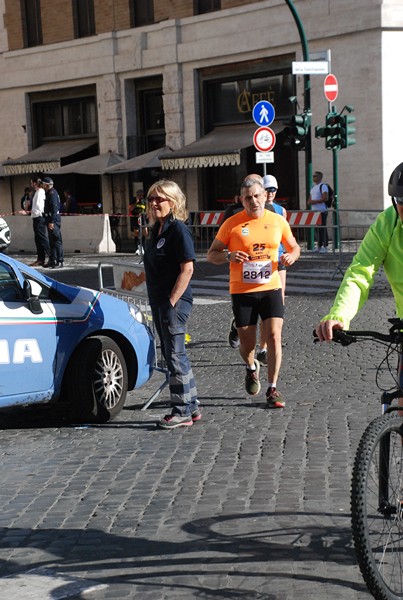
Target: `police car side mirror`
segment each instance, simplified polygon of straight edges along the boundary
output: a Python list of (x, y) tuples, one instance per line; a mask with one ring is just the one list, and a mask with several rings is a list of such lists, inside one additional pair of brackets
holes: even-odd
[(34, 314), (42, 314), (43, 310), (38, 296), (32, 296), (32, 289), (31, 284), (29, 280), (24, 280), (23, 289), (23, 293), (24, 299), (28, 304), (30, 311)]

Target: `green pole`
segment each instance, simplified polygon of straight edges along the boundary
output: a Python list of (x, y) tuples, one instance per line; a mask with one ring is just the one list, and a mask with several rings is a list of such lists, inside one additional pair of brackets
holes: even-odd
[[(306, 196), (306, 202), (311, 185), (312, 179), (312, 151), (311, 128), (310, 124), (308, 130), (306, 137), (305, 152), (305, 174)], [(292, 0), (285, 0), (290, 9), (298, 29), (302, 47), (304, 61), (309, 61), (308, 43), (302, 22)], [(310, 75), (304, 75), (304, 110), (307, 114), (311, 114), (311, 94)], [(309, 237), (307, 241), (308, 249), (313, 249), (314, 245), (314, 228), (309, 228)]]
[(332, 148), (333, 156), (333, 179), (334, 199), (333, 222), (334, 244), (334, 248), (335, 250), (339, 249), (340, 240), (339, 221), (339, 211), (338, 188), (338, 158), (339, 148)]

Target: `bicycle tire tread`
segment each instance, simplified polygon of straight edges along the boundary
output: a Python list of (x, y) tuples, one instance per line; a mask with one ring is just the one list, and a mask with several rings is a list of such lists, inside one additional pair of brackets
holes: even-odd
[(401, 417), (395, 412), (375, 418), (368, 426), (363, 434), (358, 447), (355, 458), (351, 483), (351, 517), (353, 537), (356, 556), (364, 580), (371, 594), (378, 600), (402, 600), (403, 592), (396, 596), (385, 584), (376, 565), (368, 540), (368, 535), (366, 517), (366, 488), (368, 471), (374, 451), (382, 436), (389, 432), (400, 430), (400, 435), (403, 426)]

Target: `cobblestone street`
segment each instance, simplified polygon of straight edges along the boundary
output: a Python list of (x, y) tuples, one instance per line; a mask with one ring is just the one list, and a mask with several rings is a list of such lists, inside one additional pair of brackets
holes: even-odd
[[(269, 411), (263, 402), (267, 375), (261, 369), (262, 391), (258, 397), (247, 397), (243, 387), (244, 371), (238, 351), (231, 349), (226, 341), (231, 311), (228, 297), (197, 298), (189, 326), (191, 338), (189, 348), (204, 418), (186, 430), (164, 431), (156, 428), (156, 420), (168, 411), (166, 389), (146, 411), (140, 409), (164, 379), (157, 373), (146, 387), (131, 395), (118, 419), (104, 426), (69, 426), (47, 409), (19, 409), (2, 413), (0, 551), (0, 597), (12, 600), (39, 600), (59, 598), (169, 600), (184, 599), (348, 600), (370, 598), (355, 562), (350, 531), (349, 498), (351, 468), (358, 440), (370, 419), (380, 413), (380, 395), (375, 386), (375, 371), (384, 350), (368, 343), (363, 346), (313, 345), (312, 329), (331, 304), (332, 294), (287, 296), (282, 368), (279, 387), (288, 402), (285, 411)], [(354, 329), (388, 329), (387, 318), (394, 316), (392, 298), (380, 286), (354, 323)]]

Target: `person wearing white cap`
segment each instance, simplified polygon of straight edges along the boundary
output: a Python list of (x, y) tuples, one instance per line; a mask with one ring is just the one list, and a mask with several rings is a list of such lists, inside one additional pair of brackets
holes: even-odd
[[(278, 188), (277, 179), (271, 174), (263, 176), (263, 185), (267, 193), (266, 208), (269, 204), (276, 213), (287, 219), (287, 213), (284, 207), (274, 201)], [(256, 355), (257, 360), (263, 364), (267, 364), (267, 349), (266, 336), (263, 330), (263, 323), (260, 324), (260, 334), (259, 338), (260, 342), (258, 351)], [(280, 258), (284, 251), (284, 246), (280, 244), (278, 257), (279, 255), (278, 269), (282, 287), (282, 290), (283, 304), (285, 300), (286, 274), (286, 266), (281, 262)]]

